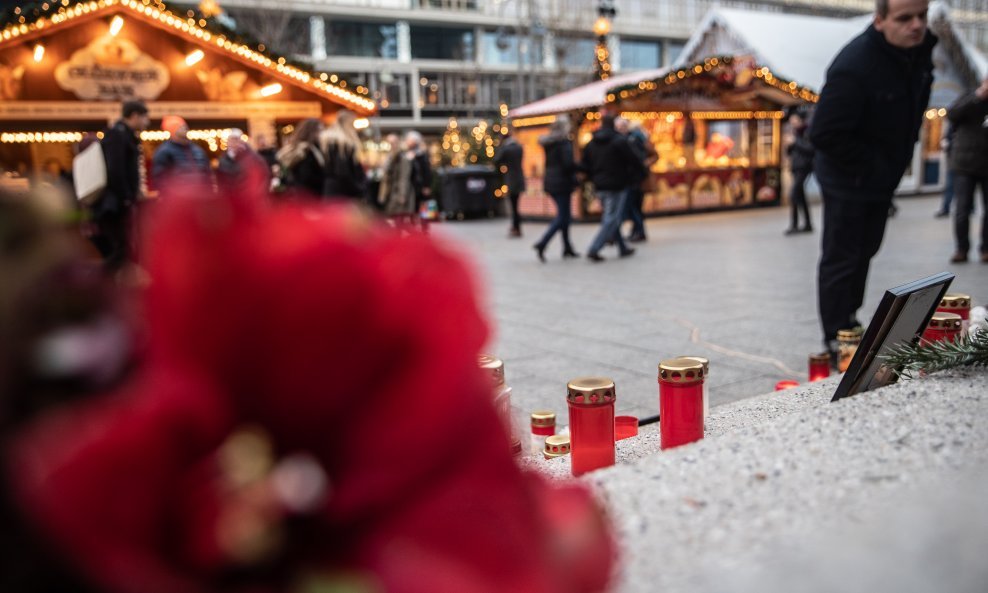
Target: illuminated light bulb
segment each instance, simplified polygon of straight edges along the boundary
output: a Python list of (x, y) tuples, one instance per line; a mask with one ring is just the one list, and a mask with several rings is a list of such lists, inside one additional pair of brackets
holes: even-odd
[(204, 53), (201, 49), (197, 49), (187, 55), (185, 59), (186, 66), (192, 66), (197, 63), (201, 61), (204, 57)]
[(33, 58), (35, 62), (41, 62), (44, 56), (45, 51), (45, 47), (41, 44), (37, 44), (34, 48)]
[(123, 18), (118, 15), (113, 18), (111, 22), (109, 31), (111, 36), (115, 36), (119, 34), (124, 24)]
[(272, 96), (281, 92), (284, 89), (280, 83), (272, 83), (261, 88), (259, 92), (261, 96), (266, 97)]

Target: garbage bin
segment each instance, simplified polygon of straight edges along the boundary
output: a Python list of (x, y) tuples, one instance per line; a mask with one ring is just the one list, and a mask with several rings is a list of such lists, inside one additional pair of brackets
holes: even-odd
[(494, 192), (501, 184), (501, 175), (491, 167), (479, 165), (447, 169), (441, 170), (441, 208), (446, 218), (491, 217), (503, 215), (504, 210), (503, 199), (495, 197)]

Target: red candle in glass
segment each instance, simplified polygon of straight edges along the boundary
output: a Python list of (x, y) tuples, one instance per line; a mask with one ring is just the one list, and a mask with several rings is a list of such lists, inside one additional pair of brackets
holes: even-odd
[(923, 333), (922, 338), (922, 342), (931, 343), (941, 341), (955, 341), (960, 335), (962, 323), (962, 319), (959, 314), (944, 312), (935, 312)]
[(514, 430), (511, 412), (511, 400), (512, 388), (506, 384), (503, 361), (493, 355), (481, 354), (478, 360), (479, 367), (489, 374), (493, 390), (494, 405), (503, 426), (510, 440), (511, 450), (514, 455), (520, 454), (522, 450), (521, 442)]
[(809, 355), (809, 382), (821, 380), (829, 377), (831, 369), (830, 362), (831, 364), (830, 354), (826, 352), (822, 353)]
[(947, 294), (942, 298), (936, 312), (945, 312), (957, 314), (965, 321), (969, 320), (971, 305), (971, 297), (965, 294), (954, 293)]
[(703, 364), (693, 359), (678, 358), (662, 361), (659, 365), (659, 396), (660, 418), (661, 448), (666, 449), (689, 443), (703, 438), (704, 433), (703, 414)]
[(615, 439), (620, 440), (633, 437), (638, 435), (638, 418), (633, 416), (617, 416), (615, 419)]
[(782, 380), (777, 383), (775, 387), (775, 391), (780, 391), (792, 388), (799, 386), (798, 382), (794, 380)]
[(709, 402), (708, 389), (706, 385), (706, 379), (709, 378), (709, 361), (706, 357), (692, 356), (684, 356), (683, 358), (690, 360), (694, 360), (701, 363), (703, 367), (703, 375), (704, 379), (702, 391), (703, 391), (703, 416), (705, 421), (709, 413)]
[(570, 439), (569, 435), (553, 435), (546, 437), (543, 453), (544, 458), (548, 460), (570, 454), (571, 449), (570, 444)]
[(570, 430), (570, 446), (572, 462), (572, 473), (577, 476), (597, 468), (613, 465), (615, 460), (615, 408), (616, 392), (614, 383), (611, 379), (603, 377), (584, 377), (574, 379), (567, 384), (567, 396)]
[(556, 417), (554, 412), (544, 410), (532, 412), (530, 416), (531, 432), (530, 442), (533, 455), (543, 451), (546, 438), (555, 434), (556, 424)]

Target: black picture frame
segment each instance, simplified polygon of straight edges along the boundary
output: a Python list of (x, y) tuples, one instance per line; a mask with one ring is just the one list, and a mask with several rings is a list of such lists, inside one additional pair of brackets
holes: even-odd
[(876, 388), (894, 383), (898, 377), (896, 370), (885, 365), (882, 358), (894, 345), (905, 343), (915, 343), (922, 334), (955, 276), (948, 272), (942, 272), (890, 289), (886, 291), (846, 371), (833, 396), (834, 401)]

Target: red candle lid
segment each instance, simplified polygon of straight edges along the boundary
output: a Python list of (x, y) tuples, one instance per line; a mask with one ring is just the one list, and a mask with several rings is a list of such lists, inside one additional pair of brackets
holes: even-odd
[(616, 390), (614, 382), (610, 379), (605, 377), (582, 377), (571, 380), (567, 385), (567, 399), (569, 403), (586, 406), (594, 406), (613, 403), (616, 399)]

